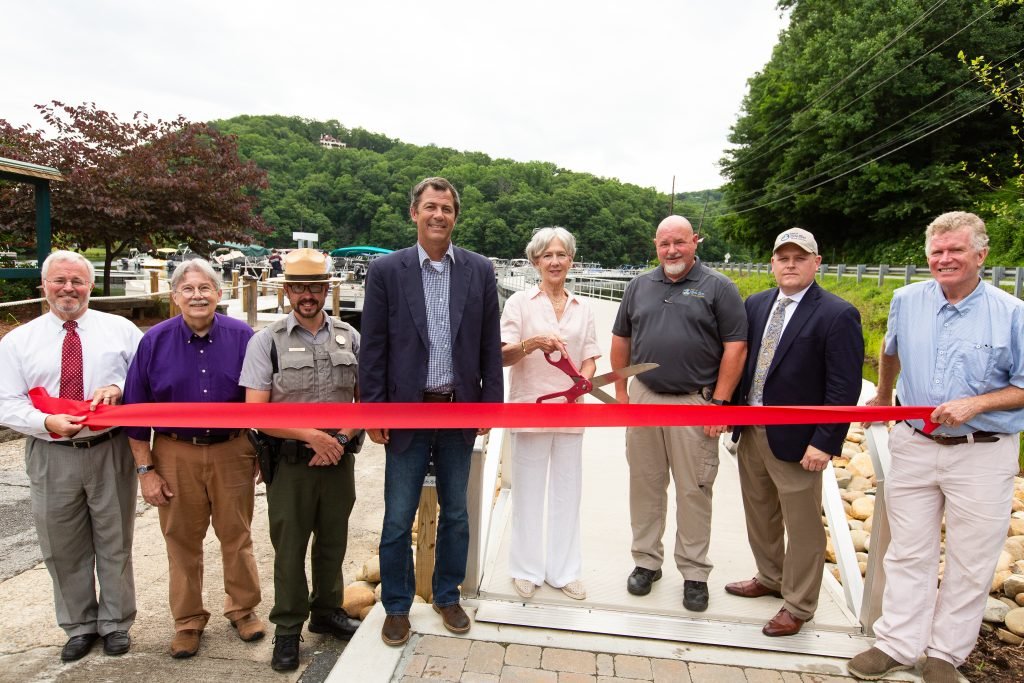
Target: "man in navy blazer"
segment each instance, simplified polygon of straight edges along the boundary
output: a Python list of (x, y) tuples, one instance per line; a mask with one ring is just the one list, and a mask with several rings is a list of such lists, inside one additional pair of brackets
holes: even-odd
[[(362, 340), (359, 369), (360, 400), (364, 402), (503, 402), (503, 383), (498, 300), (493, 266), (487, 258), (452, 245), (451, 236), (461, 207), (458, 192), (446, 179), (434, 177), (423, 180), (411, 192), (410, 215), (417, 227), (417, 244), (375, 260), (367, 272), (361, 330)], [(485, 429), (367, 430), (371, 439), (386, 446), (385, 511), (380, 546), (382, 601), (387, 613), (381, 637), (389, 646), (406, 643), (410, 628), (408, 616), (415, 592), (411, 530), (429, 460), (434, 459), (440, 508), (433, 580), (433, 604), (448, 631), (466, 633), (471, 622), (459, 603), (468, 552), (469, 530), (466, 497), (474, 437), (489, 430)]]
[[(826, 540), (821, 520), (821, 473), (833, 455), (840, 455), (848, 424), (750, 426), (737, 429), (739, 470), (749, 541), (759, 571), (753, 579), (726, 584), (727, 592), (751, 599), (768, 595), (784, 599), (783, 607), (762, 629), (766, 636), (794, 635), (815, 614), (822, 578)], [(750, 296), (745, 303), (749, 323), (748, 340), (750, 351), (734, 402), (743, 405), (856, 405), (861, 391), (864, 348), (859, 311), (848, 302), (820, 288), (814, 280), (821, 259), (813, 234), (795, 227), (777, 236), (770, 265), (779, 287)]]

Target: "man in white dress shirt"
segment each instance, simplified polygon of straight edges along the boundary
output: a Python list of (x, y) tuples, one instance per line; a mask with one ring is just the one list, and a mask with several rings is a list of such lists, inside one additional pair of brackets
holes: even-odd
[(119, 402), (127, 371), (142, 334), (134, 324), (121, 317), (88, 309), (88, 301), (95, 277), (93, 267), (82, 255), (64, 250), (52, 253), (42, 264), (42, 286), (51, 311), (9, 332), (0, 343), (0, 423), (26, 435), (26, 470), (30, 479), (31, 504), (42, 555), (53, 582), (57, 621), (69, 638), (60, 655), (63, 661), (74, 661), (86, 655), (98, 639), (103, 638), (105, 654), (118, 656), (130, 650), (129, 630), (137, 613), (131, 555), (137, 486), (134, 463), (126, 436), (117, 428), (94, 431), (80, 424), (83, 418), (64, 414), (49, 415), (34, 408), (27, 393), (35, 387), (44, 387), (51, 396), (92, 401), (92, 407)]

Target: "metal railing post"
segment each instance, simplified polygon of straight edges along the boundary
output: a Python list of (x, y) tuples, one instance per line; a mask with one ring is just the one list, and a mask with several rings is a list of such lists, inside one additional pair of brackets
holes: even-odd
[(873, 624), (881, 615), (885, 578), (883, 559), (891, 538), (885, 506), (885, 480), (889, 469), (891, 457), (888, 446), (888, 430), (883, 424), (873, 424), (865, 430), (868, 448), (876, 478), (875, 504), (872, 515), (872, 525), (870, 539), (870, 549), (864, 583), (864, 589), (860, 612), (860, 622), (866, 635), (873, 635)]

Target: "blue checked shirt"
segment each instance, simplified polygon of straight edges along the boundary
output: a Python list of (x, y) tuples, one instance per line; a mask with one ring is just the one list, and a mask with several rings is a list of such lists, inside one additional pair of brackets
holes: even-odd
[(440, 270), (433, 265), (423, 247), (417, 242), (417, 249), (420, 263), (430, 346), (429, 351), (427, 377), (425, 391), (445, 393), (452, 391), (454, 386), (449, 300), (451, 272), (454, 261), (454, 251), (450, 242)]
[[(897, 289), (892, 300), (884, 346), (886, 355), (899, 355), (901, 370), (897, 384), (897, 394), (902, 405), (935, 406), (949, 400), (990, 393), (1011, 385), (1024, 389), (1024, 302), (983, 282), (967, 297), (955, 305), (948, 303), (939, 286), (933, 279)], [(958, 428), (940, 426), (935, 433), (939, 435), (960, 436), (976, 431), (1016, 433), (1024, 429), (1024, 409), (983, 412)], [(921, 429), (922, 420), (909, 420), (910, 424)]]

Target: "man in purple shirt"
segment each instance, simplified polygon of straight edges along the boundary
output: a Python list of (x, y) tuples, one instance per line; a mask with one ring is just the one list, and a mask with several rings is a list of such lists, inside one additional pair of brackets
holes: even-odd
[[(255, 613), (261, 594), (250, 532), (254, 506), (255, 455), (243, 430), (157, 428), (126, 428), (145, 501), (157, 507), (168, 554), (170, 607), (176, 625), (170, 653), (173, 658), (187, 658), (197, 653), (201, 635), (211, 614), (202, 606), (203, 543), (211, 519), (221, 546), (226, 597), (224, 612), (244, 642), (262, 639), (266, 627)], [(244, 390), (237, 385), (247, 344), (253, 332), (246, 324), (215, 312), (221, 297), (221, 279), (206, 260), (195, 259), (182, 262), (173, 272), (170, 285), (174, 301), (183, 313), (152, 328), (144, 335), (127, 375), (123, 403), (160, 402), (244, 402)]]

